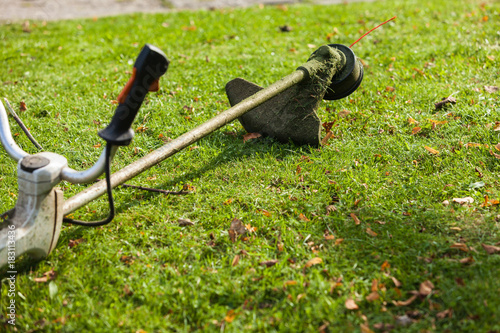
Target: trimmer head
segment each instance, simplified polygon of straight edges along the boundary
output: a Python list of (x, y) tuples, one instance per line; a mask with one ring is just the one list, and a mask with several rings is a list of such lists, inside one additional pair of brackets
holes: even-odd
[[(298, 68), (306, 73), (307, 78), (301, 82), (276, 95), (250, 111), (238, 118), (247, 132), (252, 133), (258, 132), (264, 136), (269, 136), (285, 143), (291, 141), (297, 144), (319, 146), (321, 141), (321, 122), (316, 112), (322, 99), (333, 100), (344, 98), (356, 90), (359, 86), (363, 77), (363, 68), (349, 47), (336, 44), (332, 44), (327, 46), (323, 46), (313, 53), (306, 64)], [(231, 106), (235, 105), (258, 92), (263, 88), (244, 79), (238, 78), (227, 83), (226, 92)]]

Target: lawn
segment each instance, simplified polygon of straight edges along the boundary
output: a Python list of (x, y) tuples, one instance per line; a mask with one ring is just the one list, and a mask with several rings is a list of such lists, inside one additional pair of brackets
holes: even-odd
[[(113, 102), (129, 78), (133, 62), (145, 42), (157, 45), (172, 61), (158, 93), (149, 94), (135, 121), (136, 135), (131, 145), (118, 150), (111, 170), (120, 169), (230, 107), (223, 88), (229, 80), (240, 76), (265, 87), (298, 68), (318, 46), (330, 43), (349, 45), (369, 29), (397, 14), (397, 19), (376, 30), (352, 47), (366, 69), (360, 89), (344, 100), (322, 102), (318, 113), (323, 122), (333, 122), (331, 139), (321, 148), (278, 143), (267, 137), (243, 141), (244, 130), (237, 120), (127, 182), (131, 184), (171, 191), (189, 189), (188, 195), (169, 195), (123, 187), (114, 190), (117, 214), (111, 225), (95, 228), (65, 225), (56, 250), (38, 264), (19, 257), (16, 286), (17, 326), (0, 323), (0, 330), (24, 332), (186, 332), (191, 331), (382, 332), (500, 332), (500, 238), (499, 227), (500, 117), (499, 113), (500, 5), (498, 1), (449, 0), (421, 1), (389, 0), (325, 6), (311, 5), (270, 6), (206, 11), (187, 11), (50, 22), (33, 21), (0, 25), (0, 97), (6, 97), (18, 111), (23, 100), (27, 109), (18, 113), (44, 150), (64, 155), (72, 168), (85, 170), (96, 161), (105, 143), (96, 134), (107, 125), (116, 106)], [(0, 148), (0, 213), (13, 207), (17, 198), (16, 164)], [(109, 206), (103, 197), (74, 212), (72, 217), (90, 221), (105, 217)], [(15, 140), (26, 152), (38, 152), (10, 117)], [(0, 319), (7, 322), (8, 280), (1, 282)], [(234, 218), (246, 225), (246, 234), (234, 240), (228, 231)], [(87, 186), (61, 184), (67, 199)], [(437, 110), (434, 104), (451, 95), (457, 101)], [(195, 225), (181, 226), (178, 219), (189, 219)]]

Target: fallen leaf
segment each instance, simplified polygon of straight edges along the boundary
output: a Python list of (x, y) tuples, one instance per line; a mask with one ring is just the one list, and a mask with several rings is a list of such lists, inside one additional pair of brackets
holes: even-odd
[(465, 145), (466, 147), (467, 148), (471, 148), (480, 147), (483, 145), (479, 143), (470, 142)]
[(499, 87), (495, 86), (484, 86), (485, 91), (489, 93), (494, 93), (498, 91), (499, 89)]
[(328, 205), (326, 208), (327, 215), (331, 215), (329, 214), (338, 210), (337, 209), (334, 205)]
[(490, 154), (494, 156), (495, 158), (500, 159), (500, 154), (498, 154), (494, 153), (491, 149), (490, 152), (489, 150)]
[(465, 252), (469, 252), (469, 250), (466, 244), (462, 243), (455, 243), (450, 246), (450, 247), (456, 249), (458, 249)]
[(420, 132), (421, 131), (421, 127), (414, 127), (412, 130), (412, 135), (414, 135)]
[(411, 124), (417, 124), (420, 123), (411, 117), (408, 118), (408, 123)]
[(260, 133), (248, 133), (243, 136), (243, 142), (245, 142), (249, 140), (258, 138), (262, 136)]
[(493, 147), (498, 151), (500, 151), (500, 143), (498, 143), (498, 144)]
[(452, 201), (461, 205), (463, 205), (467, 203), (472, 204), (474, 201), (475, 200), (471, 197), (466, 197), (462, 198), (453, 198)]
[(349, 110), (343, 110), (339, 112), (338, 111), (338, 115), (343, 118), (344, 118), (351, 113)]
[(271, 213), (268, 211), (264, 209), (258, 209), (257, 211), (261, 213), (265, 216), (267, 217), (271, 217)]
[(240, 256), (239, 255), (235, 255), (234, 259), (233, 257), (232, 265), (233, 267), (237, 265), (238, 265), (240, 258)]
[(434, 286), (431, 281), (427, 280), (420, 284), (419, 293), (422, 296), (426, 296), (431, 294), (433, 289), (434, 289)]
[(297, 285), (298, 284), (297, 281), (289, 280), (290, 281), (285, 281), (284, 285), (285, 287), (293, 285)]
[(230, 323), (234, 320), (237, 314), (236, 313), (233, 309), (232, 309), (228, 311), (224, 319), (226, 321), (224, 322)]
[(366, 300), (370, 302), (376, 300), (380, 297), (378, 293), (379, 292), (374, 291), (370, 293), (366, 298)]
[(382, 330), (387, 332), (392, 330), (396, 327), (395, 326), (391, 324), (381, 323), (377, 323), (373, 325), (374, 328), (378, 330)]
[(278, 259), (274, 259), (272, 260), (271, 260), (260, 262), (260, 265), (268, 267), (271, 267), (277, 264), (279, 261)]
[(232, 242), (234, 243), (238, 237), (239, 236), (243, 236), (246, 232), (247, 230), (242, 221), (236, 218), (235, 218), (231, 221), (231, 225), (229, 230), (228, 231), (229, 236)]
[(304, 268), (308, 268), (314, 265), (316, 265), (321, 263), (324, 261), (320, 258), (318, 257), (314, 257), (316, 258), (311, 259), (305, 264)]
[(432, 154), (436, 155), (440, 154), (438, 153), (440, 152), (430, 147), (426, 146), (423, 147)]
[(374, 333), (374, 331), (369, 328), (368, 324), (361, 324), (360, 327), (362, 333)]
[(181, 226), (190, 226), (195, 225), (195, 223), (188, 219), (184, 219), (180, 218), (178, 220), (178, 225)]
[(254, 227), (249, 224), (246, 224), (245, 227), (246, 228), (248, 232), (252, 233), (257, 231), (257, 227)]
[(124, 294), (127, 296), (132, 296), (134, 294), (130, 289), (128, 285), (125, 285), (123, 289)]
[(390, 263), (387, 262), (389, 261), (384, 261), (384, 262), (381, 266), (381, 271), (383, 271), (389, 269), (391, 267)]
[(439, 319), (443, 319), (447, 317), (449, 318), (453, 318), (452, 317), (453, 310), (451, 308), (440, 312), (436, 314), (436, 317)]
[(445, 98), (444, 98), (440, 101), (435, 103), (435, 109), (437, 110), (441, 109), (449, 104), (456, 104), (457, 101), (455, 97), (450, 96)]
[(325, 235), (324, 238), (326, 240), (334, 240), (335, 238), (335, 236), (333, 235)]
[(341, 244), (344, 240), (343, 238), (339, 238), (335, 240), (335, 245), (337, 245)]
[(310, 221), (304, 214), (300, 213), (299, 218), (299, 220), (306, 222), (309, 222)]
[(474, 258), (472, 257), (468, 257), (461, 259), (459, 262), (462, 264), (471, 264), (475, 262)]
[(402, 286), (401, 282), (395, 278), (393, 277), (391, 277), (392, 280), (395, 285), (395, 287), (399, 287), (398, 288)]
[(404, 301), (393, 301), (393, 304), (397, 306), (407, 306), (414, 302), (417, 299), (417, 295), (412, 295), (408, 300)]
[(101, 147), (101, 143), (100, 143), (93, 145), (93, 148), (100, 148)]
[(130, 265), (135, 261), (135, 257), (131, 256), (124, 255), (120, 257), (120, 261), (124, 263), (125, 264)]
[(83, 239), (69, 240), (69, 248), (72, 248), (81, 243), (85, 241), (85, 239), (81, 238)]
[(385, 89), (386, 91), (391, 92), (395, 91), (395, 88), (391, 86), (387, 86)]
[(359, 225), (361, 223), (359, 219), (354, 213), (350, 213), (351, 218), (353, 219), (356, 225)]
[(22, 101), (20, 102), (20, 106), (19, 110), (22, 112), (27, 110), (27, 107), (24, 101)]
[(500, 247), (491, 245), (483, 244), (481, 244), (482, 246), (488, 254), (495, 254), (500, 252)]
[(40, 283), (49, 281), (55, 279), (57, 275), (57, 271), (56, 273), (52, 268), (51, 270), (44, 273), (42, 277), (36, 278), (33, 279), (34, 282), (36, 282)]
[(359, 309), (359, 307), (355, 302), (353, 299), (350, 298), (345, 301), (345, 307), (349, 310), (355, 310)]
[(373, 237), (376, 237), (378, 234), (371, 229), (369, 228), (367, 228), (366, 231), (367, 234)]

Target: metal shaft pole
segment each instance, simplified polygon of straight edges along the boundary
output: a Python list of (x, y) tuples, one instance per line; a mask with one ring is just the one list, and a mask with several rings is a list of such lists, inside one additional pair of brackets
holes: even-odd
[[(113, 188), (123, 183), (155, 165), (209, 134), (227, 124), (273, 97), (300, 82), (306, 77), (306, 73), (302, 70), (298, 70), (265, 88), (261, 90), (252, 96), (244, 100), (190, 131), (118, 171), (111, 176), (111, 184)], [(63, 210), (63, 214), (66, 215), (82, 207), (86, 204), (102, 195), (106, 192), (106, 182), (103, 180), (88, 188), (65, 201)]]

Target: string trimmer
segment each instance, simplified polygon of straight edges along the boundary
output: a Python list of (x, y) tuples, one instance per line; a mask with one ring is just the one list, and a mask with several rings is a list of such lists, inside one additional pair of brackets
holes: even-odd
[[(158, 80), (167, 70), (169, 62), (161, 50), (148, 44), (144, 47), (136, 60), (132, 77), (120, 95), (119, 104), (109, 125), (97, 134), (107, 142), (104, 151), (94, 166), (85, 171), (77, 171), (70, 168), (65, 157), (51, 152), (45, 152), (29, 155), (16, 144), (11, 134), (4, 105), (0, 102), (0, 140), (8, 155), (18, 163), (18, 201), (13, 209), (4, 214), (4, 221), (0, 223), (0, 268), (8, 264), (8, 269), (13, 270), (15, 258), (27, 252), (33, 259), (40, 259), (49, 255), (57, 243), (63, 222), (89, 226), (107, 225), (114, 217), (112, 189), (144, 171), (237, 118), (249, 132), (258, 132), (285, 142), (292, 141), (298, 144), (319, 145), (321, 123), (315, 111), (322, 99), (339, 99), (347, 96), (356, 90), (363, 78), (363, 69), (351, 49), (344, 45), (331, 45), (321, 47), (312, 54), (308, 61), (294, 72), (264, 89), (243, 79), (235, 79), (227, 84), (226, 89), (232, 107), (188, 132), (111, 175), (110, 163), (118, 147), (130, 144), (134, 134), (131, 125), (148, 91), (158, 89)], [(107, 192), (111, 215), (102, 221), (92, 222), (77, 221), (64, 217)], [(72, 197), (64, 200), (62, 190), (56, 187), (63, 180), (73, 183), (85, 183), (93, 181), (104, 172), (105, 180), (100, 181)]]

